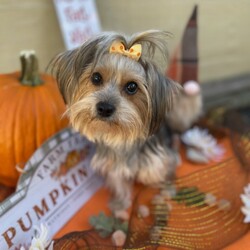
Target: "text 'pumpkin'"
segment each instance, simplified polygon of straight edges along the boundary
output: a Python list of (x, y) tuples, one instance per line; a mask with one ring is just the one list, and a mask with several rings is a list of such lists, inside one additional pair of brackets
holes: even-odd
[(19, 174), (16, 168), (18, 166), (22, 168), (37, 148), (47, 139), (55, 133), (68, 125), (68, 120), (62, 116), (66, 108), (57, 86), (55, 79), (50, 75), (38, 73), (38, 63), (34, 51), (24, 51), (20, 56), (22, 68), (21, 72), (0, 75), (0, 183), (9, 186), (15, 186), (18, 180)]

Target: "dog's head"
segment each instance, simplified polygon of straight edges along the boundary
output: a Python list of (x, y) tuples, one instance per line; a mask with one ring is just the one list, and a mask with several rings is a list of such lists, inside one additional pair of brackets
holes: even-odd
[(142, 33), (136, 34), (129, 38), (113, 33), (104, 33), (87, 41), (79, 48), (58, 55), (52, 62), (52, 66), (54, 70), (60, 90), (68, 107), (67, 114), (73, 127), (92, 141), (103, 142), (111, 146), (122, 145), (126, 143), (130, 144), (140, 140), (144, 140), (155, 132), (160, 125), (172, 103), (173, 93), (176, 88), (175, 84), (170, 80), (163, 76), (159, 69), (152, 60), (156, 48), (165, 56), (167, 52), (166, 43), (168, 33), (159, 31), (148, 31)]

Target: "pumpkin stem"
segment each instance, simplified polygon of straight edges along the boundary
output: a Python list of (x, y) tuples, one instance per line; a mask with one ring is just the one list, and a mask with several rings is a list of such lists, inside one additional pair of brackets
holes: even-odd
[(31, 51), (21, 51), (20, 55), (21, 67), (21, 73), (20, 82), (24, 85), (31, 86), (35, 86), (43, 84), (43, 82), (41, 78), (40, 77), (38, 67), (38, 60), (35, 54), (35, 51)]

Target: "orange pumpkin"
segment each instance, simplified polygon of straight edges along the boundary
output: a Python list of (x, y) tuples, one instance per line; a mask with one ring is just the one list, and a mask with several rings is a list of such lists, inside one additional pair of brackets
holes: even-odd
[(37, 59), (33, 51), (26, 51), (20, 55), (22, 68), (21, 72), (0, 75), (0, 184), (12, 187), (16, 185), (19, 175), (16, 166), (23, 167), (34, 152), (44, 141), (57, 132), (68, 125), (68, 120), (61, 115), (65, 112), (65, 105), (58, 89), (56, 82), (52, 76), (38, 73), (38, 64)]

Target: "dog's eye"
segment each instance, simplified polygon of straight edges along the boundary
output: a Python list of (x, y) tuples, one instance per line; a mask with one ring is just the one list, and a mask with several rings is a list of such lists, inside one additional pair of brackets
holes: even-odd
[(97, 72), (94, 72), (91, 77), (91, 80), (94, 85), (98, 85), (102, 84), (103, 80), (101, 74)]
[(138, 86), (136, 82), (128, 82), (125, 87), (125, 90), (127, 94), (132, 95), (136, 93), (138, 89)]

